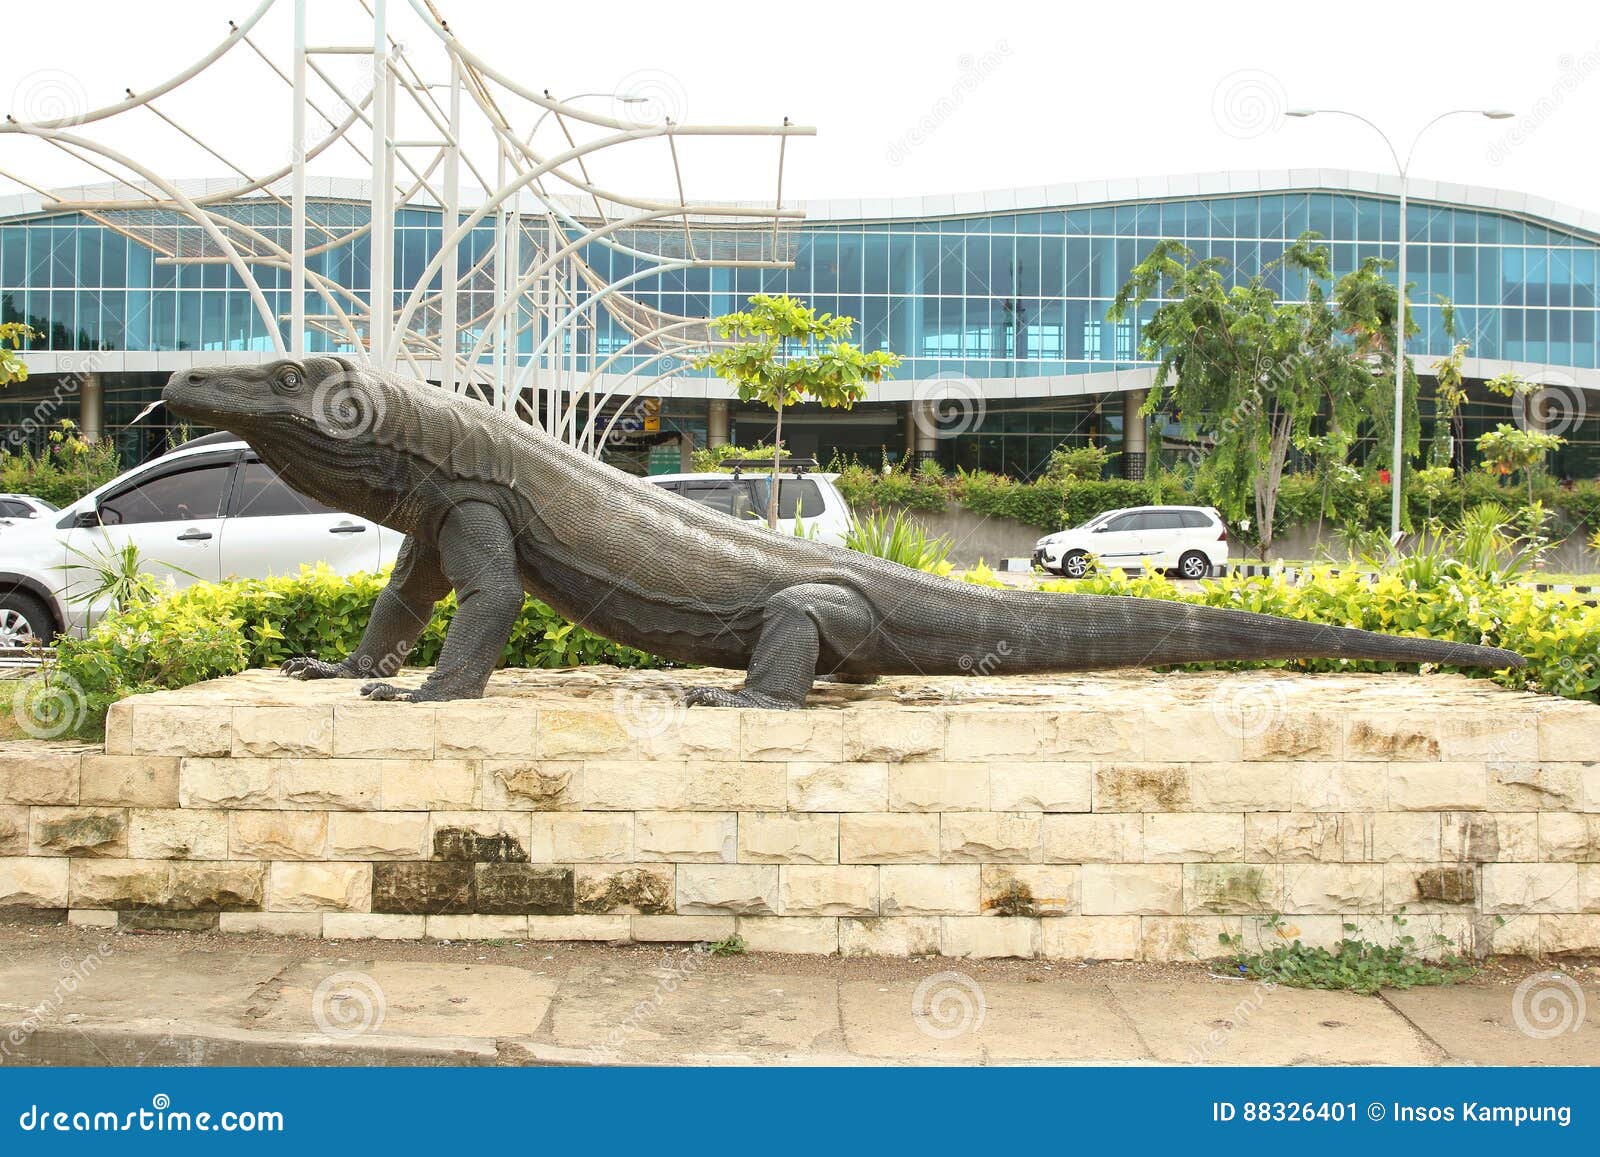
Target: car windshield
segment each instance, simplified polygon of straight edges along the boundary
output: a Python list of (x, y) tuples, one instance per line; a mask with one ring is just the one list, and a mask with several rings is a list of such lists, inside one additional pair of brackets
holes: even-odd
[(1094, 517), (1082, 524), (1074, 528), (1078, 530), (1091, 530), (1107, 521), (1122, 511), (1116, 510), (1112, 510), (1100, 514)]

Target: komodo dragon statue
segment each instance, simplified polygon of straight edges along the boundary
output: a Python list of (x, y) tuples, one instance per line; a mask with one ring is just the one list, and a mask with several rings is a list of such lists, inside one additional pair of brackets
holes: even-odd
[[(299, 656), (282, 667), (292, 677), (368, 679), (360, 692), (370, 699), (429, 701), (482, 697), (527, 593), (599, 635), (677, 662), (747, 670), (743, 688), (693, 687), (685, 693), (690, 705), (799, 709), (818, 678), (864, 683), (879, 675), (1060, 672), (1234, 660), (1328, 657), (1499, 668), (1521, 667), (1522, 657), (1494, 647), (1380, 634), (1233, 610), (1134, 597), (1069, 595), (978, 587), (730, 518), (609, 467), (488, 404), (331, 356), (201, 369), (174, 373), (162, 397), (180, 417), (235, 432), (291, 485), (328, 506), (404, 532), (405, 541), (356, 651), (337, 663)], [(398, 672), (439, 600), (453, 589), (459, 601), (435, 669), (415, 691), (382, 681)]]

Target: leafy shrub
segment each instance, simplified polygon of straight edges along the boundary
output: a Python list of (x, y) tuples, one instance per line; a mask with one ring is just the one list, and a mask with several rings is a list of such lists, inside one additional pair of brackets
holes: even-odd
[[(183, 686), (255, 667), (272, 666), (293, 655), (306, 654), (334, 662), (354, 651), (387, 575), (365, 573), (344, 577), (321, 565), (293, 577), (197, 584), (155, 602), (134, 604), (94, 626), (86, 638), (61, 641), (52, 671), (75, 681), (86, 699), (85, 734), (99, 733), (108, 706), (127, 695)], [(543, 603), (529, 599), (513, 628), (503, 660), (509, 666), (546, 668), (608, 663), (624, 667), (664, 666), (662, 659), (608, 641), (567, 621)], [(436, 662), (455, 603), (452, 596), (440, 604), (407, 662), (425, 667)]]
[(1045, 477), (1055, 479), (1099, 480), (1112, 456), (1110, 451), (1091, 442), (1083, 446), (1071, 446), (1065, 443), (1051, 452), (1045, 470)]
[(929, 535), (923, 527), (900, 512), (882, 514), (870, 514), (865, 518), (853, 518), (845, 536), (844, 545), (859, 552), (939, 575), (948, 575), (952, 568), (947, 560), (952, 545), (947, 538)]
[(731, 459), (750, 459), (771, 462), (775, 448), (767, 444), (750, 447), (741, 447), (730, 443), (717, 446), (696, 448), (691, 455), (692, 470), (698, 474), (722, 470), (732, 471), (732, 467), (724, 464)]
[(42, 499), (58, 507), (66, 506), (116, 476), (121, 469), (115, 447), (108, 438), (88, 443), (78, 433), (71, 420), (64, 419), (50, 430), (46, 446), (36, 455), (24, 446), (15, 451), (0, 451), (0, 492), (26, 494)]
[[(1270, 945), (1259, 945), (1255, 952), (1248, 951), (1240, 934), (1219, 934), (1219, 942), (1229, 953), (1230, 963), (1244, 976), (1290, 987), (1324, 990), (1345, 990), (1360, 995), (1375, 995), (1381, 988), (1408, 989), (1413, 987), (1446, 985), (1470, 978), (1478, 969), (1454, 950), (1448, 938), (1436, 933), (1428, 946), (1419, 945), (1414, 936), (1404, 930), (1408, 921), (1399, 914), (1392, 916), (1393, 934), (1391, 944), (1384, 945), (1346, 935), (1330, 948), (1304, 945), (1299, 939), (1289, 940), (1289, 926), (1277, 915), (1264, 922), (1276, 941)], [(1358, 925), (1346, 922), (1342, 929), (1348, 934), (1358, 932)], [(1423, 953), (1430, 947), (1439, 959), (1425, 959)]]

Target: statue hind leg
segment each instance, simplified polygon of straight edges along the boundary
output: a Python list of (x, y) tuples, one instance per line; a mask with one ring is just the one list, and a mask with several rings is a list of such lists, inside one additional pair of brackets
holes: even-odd
[(693, 705), (779, 709), (799, 709), (818, 674), (818, 661), (825, 639), (829, 653), (844, 656), (869, 643), (877, 622), (870, 604), (853, 590), (828, 584), (817, 583), (792, 586), (773, 596), (766, 605), (762, 627), (743, 688), (736, 691), (706, 686), (689, 687), (684, 702)]

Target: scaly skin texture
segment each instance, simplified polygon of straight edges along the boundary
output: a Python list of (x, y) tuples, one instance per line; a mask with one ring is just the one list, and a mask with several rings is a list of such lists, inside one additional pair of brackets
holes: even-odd
[[(499, 410), (423, 383), (358, 368), (336, 357), (178, 372), (163, 394), (176, 414), (241, 435), (288, 482), (319, 501), (405, 532), (406, 541), (356, 652), (337, 664), (297, 657), (283, 667), (294, 678), (362, 678), (368, 698), (434, 700), (479, 697), (502, 654), (526, 592), (593, 632), (672, 660), (748, 670), (743, 689), (691, 688), (690, 704), (796, 709), (818, 677), (858, 682), (885, 674), (1014, 674), (1175, 664), (1195, 661), (1325, 657), (1497, 667), (1521, 666), (1521, 657), (1498, 648), (1382, 635), (1242, 612), (1145, 599), (995, 590), (950, 581), (854, 552), (741, 523), (599, 463)], [(415, 693), (383, 681), (399, 670), (438, 602), (453, 588), (459, 601), (436, 670)]]

